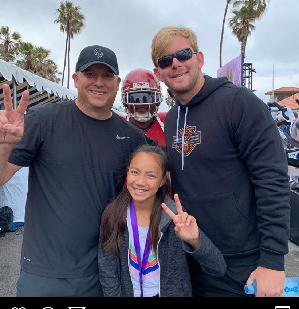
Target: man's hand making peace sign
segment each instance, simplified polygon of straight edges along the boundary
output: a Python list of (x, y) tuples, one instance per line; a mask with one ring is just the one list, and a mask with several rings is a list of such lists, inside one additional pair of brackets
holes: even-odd
[(18, 143), (21, 139), (23, 135), (24, 131), (24, 114), (26, 110), (29, 100), (29, 93), (26, 89), (22, 94), (19, 106), (15, 110), (13, 107), (10, 88), (7, 84), (3, 84), (3, 88), (4, 104), (5, 109), (0, 111), (0, 145), (5, 144), (13, 146)]
[(181, 203), (179, 199), (178, 194), (174, 194), (174, 198), (177, 210), (177, 215), (164, 203), (161, 204), (162, 207), (172, 220), (174, 222), (176, 235), (182, 240), (186, 242), (193, 247), (194, 251), (198, 249), (200, 245), (200, 232), (195, 218), (183, 210)]

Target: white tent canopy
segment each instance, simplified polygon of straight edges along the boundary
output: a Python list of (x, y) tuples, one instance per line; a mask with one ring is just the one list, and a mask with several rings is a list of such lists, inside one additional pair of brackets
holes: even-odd
[[(28, 108), (31, 108), (32, 106), (44, 104), (57, 102), (62, 100), (75, 99), (77, 95), (76, 92), (68, 89), (55, 83), (30, 72), (20, 68), (15, 65), (11, 63), (6, 62), (0, 59), (0, 86), (4, 83), (8, 83), (13, 91), (13, 97), (14, 107), (19, 102), (21, 95), (24, 90), (29, 90), (30, 95), (30, 99)], [(0, 89), (0, 109), (3, 102), (3, 91), (1, 86)]]

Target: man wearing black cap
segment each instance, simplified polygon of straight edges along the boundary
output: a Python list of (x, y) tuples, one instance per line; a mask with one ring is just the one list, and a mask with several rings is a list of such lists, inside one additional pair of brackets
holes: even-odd
[(102, 296), (102, 291), (99, 283), (97, 261), (99, 230), (101, 214), (108, 201), (121, 189), (127, 160), (131, 153), (136, 147), (145, 142), (143, 134), (111, 111), (120, 83), (117, 59), (113, 51), (103, 46), (89, 46), (81, 50), (73, 77), (78, 93), (78, 100), (54, 104), (50, 104), (29, 111), (24, 119), (24, 115), (29, 99), (28, 91), (23, 93), (21, 101), (17, 109), (13, 111), (9, 85), (3, 85), (5, 111), (0, 111), (0, 185), (9, 180), (15, 172), (23, 166), (30, 166), (23, 242), (21, 260), (21, 272), (17, 287), (17, 296)]

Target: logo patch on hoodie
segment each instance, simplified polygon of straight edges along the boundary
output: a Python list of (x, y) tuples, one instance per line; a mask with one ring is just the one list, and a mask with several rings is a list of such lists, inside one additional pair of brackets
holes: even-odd
[[(201, 131), (197, 131), (196, 126), (189, 126), (187, 125), (185, 129), (184, 144), (184, 156), (189, 156), (196, 146), (197, 145), (201, 144)], [(178, 130), (178, 141), (176, 140), (176, 136), (173, 136), (172, 147), (173, 148), (177, 150), (181, 155), (182, 151), (183, 132), (183, 128), (182, 128)]]

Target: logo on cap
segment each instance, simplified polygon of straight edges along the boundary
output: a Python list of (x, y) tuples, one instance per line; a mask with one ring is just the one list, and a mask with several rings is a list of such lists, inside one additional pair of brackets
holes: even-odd
[(96, 56), (98, 58), (102, 58), (104, 54), (101, 49), (97, 48), (94, 50), (95, 57)]

